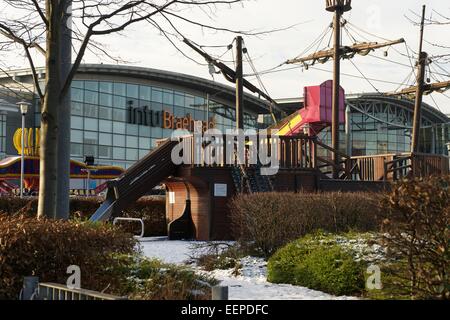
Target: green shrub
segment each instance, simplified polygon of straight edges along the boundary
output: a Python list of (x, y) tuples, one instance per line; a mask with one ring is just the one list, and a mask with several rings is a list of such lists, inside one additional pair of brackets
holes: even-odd
[(365, 284), (364, 277), (364, 263), (356, 261), (351, 252), (338, 245), (324, 242), (320, 238), (307, 237), (293, 242), (278, 250), (268, 261), (268, 281), (275, 283), (284, 283), (302, 286), (336, 295), (350, 295), (359, 294), (363, 292)]
[(391, 275), (394, 282), (396, 277), (397, 286), (410, 295), (412, 299), (423, 298), (450, 299), (450, 284), (449, 280), (450, 270), (450, 252), (449, 248), (450, 230), (450, 176), (445, 177), (432, 177), (425, 179), (405, 180), (394, 185), (392, 192), (386, 196), (383, 202), (384, 210), (380, 211), (380, 218), (385, 235), (384, 242), (389, 250), (389, 257), (393, 262), (403, 261), (405, 267), (400, 269), (391, 268)]
[(378, 230), (379, 224), (375, 216), (379, 206), (380, 195), (369, 193), (266, 193), (246, 195), (239, 195), (233, 199), (231, 206), (231, 216), (235, 238), (240, 241), (243, 247), (250, 244), (258, 253), (267, 257), (274, 253), (280, 247), (300, 237), (320, 229), (330, 232), (339, 233), (353, 230), (361, 232)]
[(120, 254), (133, 254), (136, 243), (131, 235), (109, 225), (62, 221), (58, 220), (37, 219), (23, 216), (12, 216), (0, 215), (0, 299), (14, 299), (18, 296), (24, 276), (36, 275), (44, 282), (53, 282), (65, 284), (68, 276), (66, 272), (69, 265), (78, 265), (81, 269), (81, 284), (83, 288), (100, 291), (106, 288), (108, 293), (115, 293), (122, 280), (115, 277), (105, 271), (106, 266), (114, 268), (116, 261), (113, 255)]
[(121, 268), (114, 267), (109, 270), (116, 275), (117, 279), (126, 279), (122, 284), (120, 295), (127, 295), (130, 299), (147, 300), (209, 300), (211, 297), (211, 286), (216, 285), (218, 281), (206, 275), (198, 274), (188, 267), (167, 264), (155, 259), (149, 259), (133, 256), (122, 256), (117, 259), (120, 261)]
[[(163, 236), (167, 235), (167, 224), (165, 214), (165, 197), (147, 196), (140, 199), (123, 211), (122, 217), (141, 218), (144, 223), (144, 236), (148, 237), (153, 236)], [(26, 215), (32, 217), (36, 215), (37, 209), (37, 198), (23, 199), (16, 197), (0, 197), (0, 213), (8, 215)], [(79, 220), (85, 220), (89, 219), (102, 203), (103, 197), (70, 197), (70, 217)], [(121, 228), (129, 232), (136, 234), (140, 234), (140, 224), (122, 222)]]

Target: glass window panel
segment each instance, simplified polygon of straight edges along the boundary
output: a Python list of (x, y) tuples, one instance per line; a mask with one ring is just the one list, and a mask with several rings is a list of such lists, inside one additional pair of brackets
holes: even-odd
[(151, 103), (151, 110), (155, 111), (153, 112), (160, 111), (162, 110), (162, 104), (158, 103)]
[(197, 95), (194, 99), (194, 103), (196, 107), (197, 108), (206, 107), (205, 99), (203, 97), (199, 97)]
[(131, 124), (127, 124), (126, 129), (126, 134), (129, 135), (138, 135), (138, 125)]
[(84, 156), (94, 156), (96, 159), (98, 156), (98, 149), (97, 145), (91, 145), (85, 144), (84, 147)]
[(112, 134), (106, 133), (100, 133), (99, 136), (99, 144), (102, 145), (112, 145)]
[(85, 104), (84, 107), (84, 113), (85, 117), (89, 117), (96, 118), (98, 117), (98, 106), (96, 105)]
[(99, 146), (99, 158), (105, 158), (109, 159), (112, 158), (112, 147), (110, 146)]
[(154, 88), (152, 88), (152, 101), (160, 103), (162, 103), (162, 91)]
[(173, 108), (173, 114), (177, 117), (184, 117), (186, 114), (185, 109), (183, 107), (179, 107), (177, 106)]
[(71, 130), (71, 142), (82, 143), (83, 141), (83, 131), (79, 130)]
[(113, 134), (114, 147), (115, 146), (125, 147), (125, 144), (126, 140), (124, 135)]
[(173, 92), (171, 91), (164, 90), (163, 93), (163, 103), (166, 104), (173, 105), (174, 101), (174, 99)]
[(98, 121), (97, 119), (85, 118), (84, 121), (84, 128), (85, 130), (98, 131)]
[(163, 110), (172, 114), (173, 114), (173, 111), (175, 107), (163, 105)]
[(162, 130), (163, 130), (162, 128), (158, 127), (152, 127), (151, 130), (151, 136), (152, 138), (156, 138), (158, 139), (162, 138), (163, 134)]
[(126, 110), (120, 109), (113, 109), (113, 120), (118, 121), (125, 121), (126, 119)]
[(112, 113), (113, 109), (109, 107), (99, 107), (99, 118), (104, 119), (112, 120)]
[(139, 136), (144, 137), (150, 137), (151, 135), (151, 128), (148, 126), (139, 126)]
[(174, 104), (177, 106), (185, 106), (185, 102), (184, 95), (179, 94), (175, 94), (174, 97)]
[(132, 84), (128, 84), (126, 85), (127, 91), (127, 97), (130, 97), (138, 99), (139, 97), (139, 86), (137, 85)]
[(99, 90), (100, 92), (109, 93), (113, 93), (113, 83), (111, 82), (100, 82), (99, 85)]
[(125, 159), (125, 148), (113, 147), (113, 159), (117, 159), (121, 160)]
[(185, 107), (194, 108), (195, 108), (195, 106), (194, 97), (192, 96), (186, 95), (185, 100)]
[(83, 148), (82, 144), (72, 143), (71, 142), (70, 148), (70, 152), (71, 156), (83, 156)]
[(149, 138), (144, 137), (140, 137), (139, 140), (139, 148), (142, 149), (149, 150), (151, 147), (151, 139)]
[(127, 102), (125, 97), (115, 96), (113, 98), (113, 107), (121, 109), (125, 109), (127, 106)]
[(129, 148), (138, 148), (138, 138), (133, 136), (127, 136), (126, 139), (126, 146)]
[(83, 89), (84, 87), (84, 81), (77, 80), (73, 80), (75, 81), (72, 81), (71, 86), (71, 88), (76, 88)]
[(206, 119), (206, 115), (204, 111), (195, 110), (194, 115), (194, 119), (198, 121), (198, 120), (205, 121)]
[(125, 134), (126, 124), (122, 122), (113, 122), (113, 132), (116, 133)]
[(112, 104), (113, 96), (111, 94), (101, 93), (100, 92), (100, 97), (99, 104), (105, 106), (112, 106)]
[(173, 130), (169, 129), (163, 129), (163, 138), (170, 138), (172, 134), (172, 132), (174, 132)]
[(84, 134), (84, 143), (87, 144), (98, 144), (98, 134), (97, 132), (85, 131)]
[(125, 96), (126, 94), (126, 87), (124, 83), (114, 83), (114, 94), (116, 95)]
[(126, 160), (133, 161), (139, 160), (138, 159), (138, 149), (131, 149), (127, 148), (126, 151)]
[(83, 117), (73, 116), (71, 116), (71, 128), (78, 129), (83, 129)]
[(99, 120), (99, 131), (106, 132), (112, 132), (113, 122), (108, 120)]
[(73, 115), (77, 115), (82, 116), (83, 114), (83, 104), (79, 102), (76, 102), (72, 101), (71, 104), (71, 114)]
[(94, 91), (98, 91), (98, 81), (85, 81), (85, 89), (88, 90)]
[(145, 86), (140, 86), (140, 91), (139, 98), (143, 100), (150, 101), (151, 99), (151, 87)]
[(85, 91), (85, 102), (87, 103), (94, 104), (98, 104), (98, 92), (89, 91)]
[(83, 97), (84, 95), (84, 91), (80, 89), (74, 88), (72, 88), (71, 91), (71, 100), (76, 101), (82, 102), (84, 101)]

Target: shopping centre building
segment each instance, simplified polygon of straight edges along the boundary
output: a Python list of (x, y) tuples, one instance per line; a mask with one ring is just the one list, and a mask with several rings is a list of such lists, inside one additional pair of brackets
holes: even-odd
[[(94, 156), (96, 163), (127, 168), (155, 147), (158, 139), (169, 137), (176, 128), (192, 129), (194, 121), (202, 121), (204, 128), (230, 129), (234, 127), (235, 88), (212, 81), (184, 74), (146, 68), (100, 64), (102, 65), (81, 65), (72, 86), (71, 123), (71, 159), (83, 161), (85, 156)], [(351, 111), (352, 155), (364, 155), (407, 152), (410, 148), (414, 102), (403, 98), (389, 97), (374, 94), (348, 95), (345, 100)], [(18, 154), (12, 143), (14, 131), (21, 126), (21, 116), (15, 103), (24, 99), (32, 103), (32, 110), (26, 116), (26, 127), (40, 127), (39, 106), (30, 72), (24, 69), (0, 74), (0, 158)], [(443, 113), (424, 103), (423, 108), (420, 147), (422, 152), (442, 154), (448, 154), (446, 145), (450, 140), (450, 119)], [(263, 128), (268, 126), (270, 107), (268, 103), (254, 95), (246, 94), (244, 102), (244, 123), (246, 128)], [(279, 99), (279, 106), (287, 115), (302, 107), (302, 99)], [(325, 129), (319, 136), (324, 142), (329, 143), (329, 130)], [(347, 150), (344, 134), (341, 134), (343, 152)], [(44, 69), (38, 69), (39, 77), (44, 80)], [(274, 110), (278, 117), (281, 110)]]

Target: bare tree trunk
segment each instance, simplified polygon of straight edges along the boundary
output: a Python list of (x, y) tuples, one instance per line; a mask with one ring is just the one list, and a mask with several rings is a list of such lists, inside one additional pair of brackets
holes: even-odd
[(40, 153), (40, 180), (38, 210), (38, 217), (43, 217), (56, 218), (57, 183), (57, 166), (58, 158), (57, 154), (58, 132), (58, 110), (60, 99), (61, 86), (60, 71), (60, 19), (61, 15), (59, 1), (50, 0), (46, 0), (46, 12), (49, 23), (47, 31), (46, 62), (46, 81), (47, 85), (44, 96), (41, 113), (41, 130)]
[[(58, 177), (57, 182), (57, 195), (56, 218), (65, 220), (69, 219), (69, 207), (70, 175), (70, 132), (71, 110), (71, 97), (70, 88), (67, 92), (63, 92), (58, 112), (58, 124), (59, 128), (58, 135), (58, 164), (57, 173)], [(72, 48), (71, 19), (70, 15), (72, 0), (60, 0), (62, 4), (63, 12), (64, 13), (61, 26), (61, 46), (60, 50), (61, 58), (61, 77), (62, 83), (65, 83), (71, 68), (71, 54)]]

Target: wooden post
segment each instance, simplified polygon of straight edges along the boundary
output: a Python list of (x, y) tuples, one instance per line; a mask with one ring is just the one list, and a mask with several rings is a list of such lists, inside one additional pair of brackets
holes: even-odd
[(243, 120), (243, 60), (242, 55), (243, 51), (242, 44), (243, 40), (241, 36), (237, 36), (236, 39), (236, 129), (244, 129)]
[[(337, 6), (334, 16), (334, 21), (333, 25), (334, 29), (334, 50), (333, 57), (334, 61), (333, 74), (333, 83), (332, 106), (332, 124), (331, 128), (332, 134), (332, 148), (335, 150), (339, 150), (339, 119), (340, 85), (340, 61), (341, 33), (340, 20), (342, 13), (341, 9)], [(339, 161), (339, 157), (337, 153), (333, 151), (332, 155), (332, 159), (335, 166), (333, 166), (333, 178), (338, 180), (339, 174), (339, 169), (338, 171)]]
[(39, 278), (35, 276), (26, 276), (28, 277), (24, 277), (23, 284), (23, 286), (20, 299), (23, 300), (31, 300), (33, 299), (39, 284)]
[(411, 152), (414, 153), (419, 151), (419, 141), (421, 121), (421, 108), (424, 90), (425, 70), (428, 57), (427, 53), (422, 52), (423, 39), (424, 29), (424, 23), (426, 6), (424, 4), (423, 8), (421, 26), (420, 34), (419, 53), (416, 94), (414, 113), (412, 141), (411, 148)]
[(228, 290), (228, 286), (215, 286), (213, 287), (212, 288), (212, 300), (228, 300), (229, 294)]

